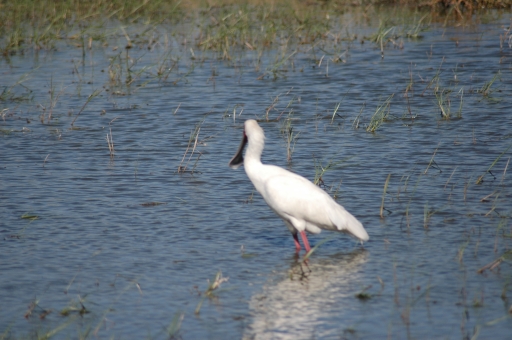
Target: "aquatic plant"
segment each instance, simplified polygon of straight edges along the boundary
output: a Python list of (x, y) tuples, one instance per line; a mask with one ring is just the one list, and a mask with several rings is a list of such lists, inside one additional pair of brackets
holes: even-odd
[(290, 163), (292, 159), (292, 155), (294, 151), (295, 145), (299, 137), (301, 132), (294, 131), (292, 123), (293, 117), (293, 110), (291, 109), (286, 118), (282, 124), (281, 128), (281, 132), (285, 137), (287, 153), (287, 162)]
[(390, 96), (378, 105), (376, 110), (374, 114), (372, 116), (370, 122), (367, 127), (365, 131), (374, 133), (377, 129), (379, 129), (383, 122), (388, 118), (390, 111), (391, 100), (395, 94), (391, 94)]
[(201, 294), (202, 296), (195, 310), (195, 314), (198, 315), (200, 312), (200, 310), (205, 299), (207, 298), (211, 299), (215, 297), (214, 291), (215, 291), (220, 287), (222, 283), (226, 282), (230, 279), (227, 277), (223, 277), (221, 271), (218, 271), (213, 280), (208, 280), (208, 286), (206, 290), (202, 293)]
[(492, 86), (496, 81), (496, 80), (501, 79), (501, 71), (498, 71), (493, 77), (492, 79), (485, 83), (484, 84), (478, 91), (480, 93), (485, 97), (489, 97), (490, 95), (493, 91), (491, 88)]
[(385, 198), (387, 193), (387, 190), (391, 176), (391, 173), (388, 175), (384, 184), (382, 199), (381, 203), (380, 212), (380, 217), (381, 219), (384, 218), (383, 212), (385, 208), (384, 207)]
[(75, 129), (74, 124), (75, 122), (88, 104), (92, 100), (96, 97), (103, 92), (103, 89), (95, 89), (87, 98), (86, 102), (83, 105), (72, 121), (70, 125), (71, 125), (71, 129)]
[[(496, 177), (492, 174), (491, 170), (495, 165), (501, 158), (512, 146), (512, 144), (511, 144), (497, 157), (484, 173), (480, 176), (478, 178), (476, 182), (476, 184), (481, 184), (483, 181), (484, 176), (488, 173), (491, 174), (496, 180)], [(508, 165), (508, 162), (507, 163)]]

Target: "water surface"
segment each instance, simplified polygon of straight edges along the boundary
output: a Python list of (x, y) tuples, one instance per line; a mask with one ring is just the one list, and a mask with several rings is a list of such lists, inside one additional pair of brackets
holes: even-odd
[[(275, 51), (267, 54), (258, 68), (250, 51), (227, 63), (206, 52), (191, 60), (186, 46), (180, 48), (179, 70), (160, 82), (144, 71), (130, 87), (112, 81), (108, 75), (116, 55), (126, 59), (126, 52), (98, 46), (85, 54), (64, 42), (56, 48), (0, 61), (3, 86), (11, 86), (27, 75), (27, 80), (11, 88), (12, 96), (2, 102), (0, 173), (2, 250), (0, 254), (0, 331), (15, 339), (56, 330), (57, 339), (93, 335), (99, 338), (165, 338), (172, 321), (182, 319), (179, 336), (185, 339), (256, 338), (263, 339), (360, 338), (504, 338), (511, 333), (509, 289), (512, 276), (509, 263), (477, 273), (482, 268), (510, 250), (511, 181), (509, 171), (512, 117), (512, 47), (499, 41), (510, 21), (501, 19), (493, 23), (455, 27), (433, 26), (418, 39), (401, 38), (395, 47), (389, 42), (382, 59), (378, 45), (359, 39), (341, 44), (344, 62), (334, 62), (333, 55), (303, 47), (276, 77), (262, 73), (273, 64)], [(296, 262), (291, 234), (257, 194), (242, 169), (234, 172), (226, 166), (239, 144), (244, 119), (258, 118), (268, 138), (262, 161), (282, 166), (313, 180), (317, 167), (340, 161), (323, 175), (324, 188), (364, 224), (371, 238), (363, 247), (344, 235), (325, 232), (309, 238), (314, 245), (328, 238), (310, 259), (308, 269)], [(134, 48), (127, 55), (139, 71), (163, 57), (164, 49), (145, 50)], [(373, 133), (365, 131), (376, 109), (392, 94), (388, 119)], [(219, 270), (228, 281), (194, 313), (209, 282)], [(299, 135), (289, 163), (283, 130), (288, 120)], [(444, 93), (453, 118), (443, 119), (436, 94)], [(383, 217), (379, 217), (384, 184), (390, 173)], [(110, 157), (106, 136), (112, 132), (115, 155)], [(193, 155), (194, 138), (185, 156), (191, 135), (199, 126), (199, 134)], [(497, 75), (489, 92), (479, 91)], [(87, 97), (97, 89), (102, 92), (87, 103)], [(38, 306), (28, 315), (29, 305), (36, 300)], [(186, 173), (178, 173), (179, 166), (187, 166)], [(485, 173), (482, 184), (475, 183)]]

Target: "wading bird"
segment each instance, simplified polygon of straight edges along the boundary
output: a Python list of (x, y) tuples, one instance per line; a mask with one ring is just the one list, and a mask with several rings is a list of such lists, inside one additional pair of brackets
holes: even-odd
[[(257, 190), (263, 197), (265, 201), (276, 214), (281, 217), (293, 236), (297, 253), (301, 248), (298, 238), (300, 232), (304, 247), (308, 253), (311, 249), (305, 231), (315, 234), (320, 233), (322, 229), (342, 232), (355, 237), (362, 241), (366, 241), (370, 238), (363, 226), (357, 219), (338, 204), (324, 191), (310, 181), (303, 177), (277, 166), (262, 164), (261, 155), (264, 148), (264, 131), (255, 120), (247, 120), (244, 125), (243, 138), (238, 150), (228, 164), (231, 168), (236, 169), (243, 164), (247, 175)], [(244, 159), (243, 152), (247, 143), (248, 146)]]

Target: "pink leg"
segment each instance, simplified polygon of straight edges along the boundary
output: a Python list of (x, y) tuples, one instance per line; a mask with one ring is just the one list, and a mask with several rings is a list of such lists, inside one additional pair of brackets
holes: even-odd
[(299, 243), (297, 234), (293, 234), (294, 241), (296, 249), (297, 254), (301, 249), (300, 243)]
[(300, 233), (303, 241), (304, 246), (306, 250), (306, 254), (307, 253), (311, 250), (308, 239), (307, 238), (305, 231), (303, 231)]

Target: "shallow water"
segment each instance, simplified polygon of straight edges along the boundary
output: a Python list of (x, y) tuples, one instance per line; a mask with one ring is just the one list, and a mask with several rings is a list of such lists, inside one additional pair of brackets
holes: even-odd
[[(63, 43), (54, 50), (37, 52), (0, 61), (3, 86), (12, 86), (28, 71), (28, 80), (11, 88), (12, 96), (0, 103), (3, 110), (0, 163), (1, 186), (0, 331), (15, 338), (56, 330), (58, 338), (94, 335), (100, 338), (165, 338), (172, 321), (182, 319), (179, 335), (185, 339), (251, 338), (264, 339), (357, 338), (503, 338), (512, 332), (510, 290), (512, 271), (507, 261), (492, 270), (476, 271), (510, 250), (511, 178), (506, 172), (511, 153), (512, 99), (512, 49), (506, 41), (500, 49), (500, 36), (510, 21), (502, 20), (495, 23), (453, 28), (433, 27), (417, 40), (401, 39), (402, 47), (386, 46), (383, 59), (377, 46), (366, 40), (341, 44), (345, 62), (333, 63), (332, 56), (302, 49), (275, 79), (271, 74), (257, 80), (276, 55), (268, 53), (258, 69), (250, 52), (229, 63), (206, 53), (191, 61), (184, 46), (178, 70), (165, 81), (156, 81), (146, 72), (129, 87), (108, 81), (109, 57), (126, 54), (109, 46), (93, 48), (82, 58), (82, 50)], [(344, 160), (323, 174), (324, 187), (364, 224), (371, 238), (363, 247), (343, 235), (325, 232), (309, 238), (314, 245), (328, 238), (311, 257), (308, 268), (296, 262), (291, 234), (257, 194), (242, 169), (233, 172), (226, 165), (238, 146), (244, 119), (263, 118), (270, 105), (269, 122), (261, 121), (267, 138), (263, 161), (290, 169), (313, 180), (316, 166)], [(392, 94), (389, 117), (374, 134), (364, 131), (377, 107)], [(138, 70), (161, 58), (164, 51), (134, 49), (128, 51)], [(462, 98), (461, 118), (442, 119), (434, 90), (450, 89), (450, 111), (456, 116)], [(208, 283), (218, 271), (230, 278), (203, 304), (198, 316), (194, 312)], [(289, 163), (282, 128), (288, 118), (299, 137)], [(184, 155), (195, 127), (201, 126), (194, 155)], [(391, 173), (385, 203), (384, 219), (379, 216), (384, 183)], [(58, 313), (71, 306), (79, 309), (83, 307), (89, 312), (81, 315), (74, 309), (66, 318)], [(499, 72), (488, 96), (478, 91)], [(110, 158), (106, 135), (111, 131), (116, 155)], [(481, 184), (474, 184), (503, 152)], [(90, 100), (77, 118), (88, 97), (96, 89), (105, 90)], [(33, 301), (38, 303), (31, 316), (24, 317)], [(185, 173), (176, 172), (183, 164), (189, 164)], [(42, 124), (51, 109), (53, 120)], [(412, 89), (403, 96), (412, 77)], [(39, 217), (33, 220), (21, 217), (26, 214)], [(44, 309), (52, 313), (41, 319)]]

